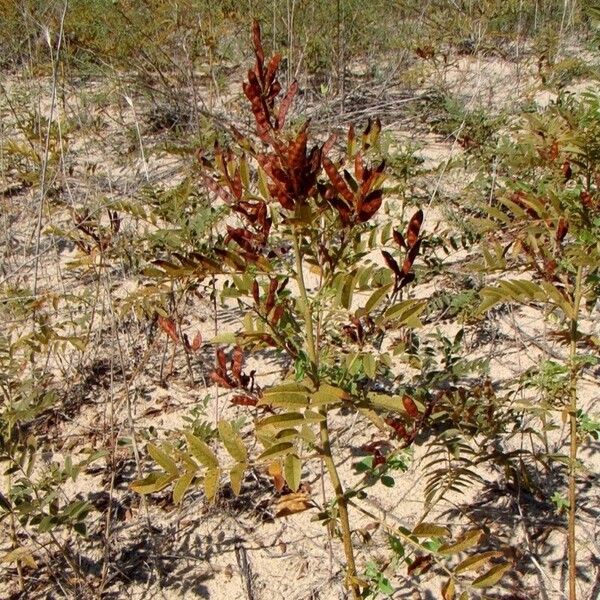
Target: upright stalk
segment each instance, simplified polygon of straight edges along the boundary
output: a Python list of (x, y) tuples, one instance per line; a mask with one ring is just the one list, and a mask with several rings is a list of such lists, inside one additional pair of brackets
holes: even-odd
[[(347, 563), (346, 572), (346, 584), (350, 589), (355, 600), (360, 597), (360, 589), (357, 582), (355, 558), (352, 544), (348, 510), (348, 504), (343, 485), (333, 458), (327, 419), (327, 409), (323, 407), (320, 411), (324, 418), (320, 423), (320, 439), (322, 450), (322, 454), (336, 497), (342, 534), (343, 545)], [(318, 354), (315, 342), (312, 313), (304, 279), (299, 233), (294, 229), (293, 239), (296, 267), (296, 278), (303, 307), (306, 332), (307, 353), (311, 364), (312, 377), (315, 385), (319, 386), (318, 369)]]
[(569, 599), (576, 600), (576, 558), (575, 535), (576, 511), (576, 483), (575, 479), (578, 444), (577, 435), (577, 389), (578, 367), (576, 363), (577, 344), (578, 317), (582, 296), (582, 278), (583, 266), (578, 266), (574, 289), (573, 300), (573, 315), (570, 328), (570, 352), (571, 372), (569, 416), (570, 442), (568, 493), (569, 506), (568, 527), (568, 537), (567, 541), (568, 551)]
[[(19, 543), (17, 534), (16, 519), (14, 509), (12, 506), (12, 497), (11, 499), (10, 528), (11, 533), (12, 549), (16, 551), (19, 547)], [(13, 429), (12, 414), (13, 410), (12, 395), (7, 387), (6, 391), (6, 395), (8, 398), (8, 410), (10, 417), (8, 420), (7, 444), (11, 444), (12, 440), (12, 427)], [(22, 567), (20, 558), (17, 558), (16, 563), (18, 578), (19, 589), (22, 593), (25, 588)], [(12, 493), (13, 477), (10, 469), (7, 476), (8, 480), (8, 488), (9, 494)]]

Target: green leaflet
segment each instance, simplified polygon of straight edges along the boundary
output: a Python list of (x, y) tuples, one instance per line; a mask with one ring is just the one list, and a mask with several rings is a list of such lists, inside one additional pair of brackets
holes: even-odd
[(449, 555), (458, 553), (466, 550), (476, 545), (483, 535), (483, 530), (479, 529), (474, 529), (466, 532), (455, 542), (441, 546), (438, 551), (441, 555)]
[(425, 523), (425, 522), (416, 526), (412, 533), (414, 535), (418, 537), (446, 537), (450, 536), (450, 531), (446, 527), (437, 525), (432, 523)]
[(512, 566), (511, 562), (506, 562), (494, 566), (484, 574), (473, 581), (471, 586), (478, 588), (483, 588), (495, 585)]
[(269, 405), (275, 407), (301, 408), (307, 406), (311, 390), (302, 384), (296, 383), (289, 383), (277, 386), (273, 386), (264, 392), (263, 397), (259, 400), (258, 405)]
[(195, 473), (191, 471), (187, 471), (178, 479), (173, 488), (173, 501), (177, 504), (181, 502), (185, 493), (189, 488), (195, 476)]
[(267, 449), (259, 456), (257, 460), (260, 461), (270, 459), (288, 454), (295, 446), (290, 442), (283, 442), (274, 445)]
[(169, 485), (176, 477), (176, 475), (160, 472), (154, 472), (142, 479), (134, 481), (131, 485), (132, 490), (140, 494), (148, 494), (160, 491)]
[(550, 302), (563, 311), (567, 317), (573, 318), (573, 308), (571, 304), (560, 292), (555, 286), (548, 282), (543, 282), (541, 285), (527, 280), (507, 280), (499, 282), (496, 286), (483, 288), (481, 291), (482, 301), (477, 310), (478, 314), (482, 314), (491, 308), (496, 304), (503, 302), (518, 302), (522, 303), (535, 302)]
[(454, 600), (456, 591), (454, 581), (450, 577), (442, 587), (442, 596), (443, 600)]
[(158, 464), (168, 473), (172, 475), (178, 475), (178, 469), (177, 465), (174, 460), (170, 457), (161, 449), (152, 443), (148, 443), (146, 447), (147, 450), (150, 455), (155, 461)]
[(390, 411), (406, 413), (401, 396), (390, 396), (385, 394), (375, 393), (369, 393), (368, 396), (369, 403), (378, 409), (382, 408)]
[(295, 442), (299, 435), (297, 429), (293, 428), (285, 429), (278, 432), (275, 438), (277, 443), (288, 442)]
[(491, 559), (502, 555), (502, 553), (498, 551), (489, 551), (480, 553), (470, 556), (459, 563), (454, 570), (456, 574), (472, 570), (476, 570)]
[(235, 333), (229, 332), (225, 332), (220, 334), (219, 334), (208, 341), (208, 343), (213, 344), (237, 344), (237, 337)]
[(355, 314), (357, 318), (368, 315), (379, 306), (380, 303), (384, 300), (388, 293), (394, 285), (390, 283), (381, 287), (373, 292), (367, 301), (364, 307), (357, 310)]
[(397, 303), (388, 308), (385, 312), (377, 321), (377, 325), (381, 326), (392, 321), (405, 326), (414, 328), (418, 328), (422, 326), (419, 316), (426, 308), (426, 300), (412, 299)]
[(245, 463), (247, 460), (247, 451), (243, 442), (240, 436), (233, 428), (230, 422), (221, 419), (218, 424), (218, 429), (220, 437), (230, 455), (238, 462)]
[(212, 501), (215, 497), (218, 489), (219, 480), (220, 476), (220, 471), (218, 467), (215, 468), (207, 469), (205, 473), (204, 482), (204, 489), (206, 497), (208, 501)]
[(301, 468), (302, 466), (300, 458), (295, 454), (288, 454), (285, 459), (284, 464), (284, 473), (285, 479), (290, 489), (294, 492), (298, 490), (301, 478)]
[(311, 406), (320, 406), (330, 404), (338, 404), (345, 400), (350, 400), (351, 398), (350, 394), (340, 388), (326, 384), (321, 384), (318, 390), (311, 394), (310, 402)]
[(236, 496), (240, 494), (244, 474), (248, 464), (244, 463), (239, 463), (230, 469), (230, 476), (231, 486), (233, 491)]
[(268, 417), (259, 421), (256, 425), (258, 429), (266, 428), (279, 429), (291, 428), (304, 423), (305, 418), (303, 413), (297, 412), (289, 412)]
[(356, 269), (351, 272), (343, 277), (343, 283), (340, 290), (339, 295), (339, 301), (342, 307), (346, 309), (350, 309), (354, 293), (354, 289), (357, 277), (359, 271), (360, 270)]
[(188, 430), (185, 434), (190, 449), (195, 458), (202, 464), (209, 469), (214, 469), (218, 468), (218, 461), (214, 453), (206, 443), (192, 434)]

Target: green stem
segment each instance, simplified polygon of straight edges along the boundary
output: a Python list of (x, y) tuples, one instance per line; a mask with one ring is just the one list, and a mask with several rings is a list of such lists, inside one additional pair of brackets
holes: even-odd
[[(357, 580), (357, 576), (348, 510), (348, 503), (342, 483), (333, 458), (327, 418), (327, 410), (324, 406), (319, 412), (325, 417), (320, 423), (320, 438), (322, 455), (336, 496), (342, 535), (343, 545), (347, 563), (346, 570), (346, 584), (350, 589), (355, 600), (360, 599), (360, 590)], [(319, 384), (318, 367), (318, 349), (315, 343), (313, 317), (304, 278), (300, 238), (298, 232), (294, 229), (293, 238), (296, 266), (296, 278), (302, 303), (306, 332), (307, 353), (311, 364), (312, 378), (317, 388)]]
[(568, 522), (568, 536), (567, 540), (568, 552), (569, 600), (576, 600), (576, 556), (575, 535), (576, 513), (576, 483), (575, 479), (578, 444), (577, 435), (577, 376), (578, 368), (576, 363), (577, 345), (578, 317), (582, 296), (582, 277), (583, 267), (579, 265), (574, 288), (573, 305), (573, 316), (571, 320), (570, 335), (571, 339), (570, 344), (571, 377), (570, 388), (569, 423), (570, 444), (568, 490), (569, 509)]
[(357, 600), (360, 596), (360, 591), (356, 576), (357, 574), (351, 535), (351, 530), (349, 521), (348, 502), (332, 454), (328, 427), (326, 415), (326, 409), (321, 409), (321, 414), (326, 417), (320, 424), (320, 437), (324, 460), (330, 480), (335, 491), (339, 515), (342, 534), (342, 539), (347, 563), (346, 574), (346, 585), (351, 589), (353, 597)]

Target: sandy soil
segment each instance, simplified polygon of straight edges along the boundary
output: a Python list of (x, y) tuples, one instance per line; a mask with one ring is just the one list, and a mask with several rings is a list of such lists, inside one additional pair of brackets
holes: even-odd
[[(38, 295), (70, 294), (78, 298), (62, 318), (65, 333), (84, 323), (90, 339), (83, 353), (67, 345), (60, 361), (52, 358), (48, 366), (64, 392), (59, 407), (42, 416), (38, 424), (45, 447), (39, 469), (70, 454), (83, 458), (86, 448), (108, 453), (63, 487), (64, 499), (85, 498), (93, 504), (87, 537), (61, 537), (91, 581), (99, 582), (106, 566), (104, 598), (159, 599), (191, 598), (267, 600), (344, 599), (342, 546), (315, 517), (316, 509), (285, 518), (274, 518), (277, 494), (268, 475), (257, 466), (245, 478), (241, 495), (236, 499), (226, 485), (213, 505), (205, 503), (201, 490), (189, 492), (181, 506), (173, 504), (169, 489), (142, 499), (129, 486), (139, 474), (135, 454), (141, 454), (141, 468), (147, 473), (153, 464), (143, 458), (146, 440), (182, 438), (180, 431), (192, 420), (240, 419), (250, 451), (259, 451), (249, 434), (255, 413), (230, 404), (228, 394), (206, 383), (214, 361), (212, 345), (206, 344), (187, 363), (185, 353), (122, 307), (140, 285), (123, 267), (96, 281), (72, 265), (81, 256), (74, 245), (52, 235), (52, 227), (72, 229), (72, 206), (94, 209), (107, 203), (142, 197), (144, 186), (169, 187), (183, 180), (193, 159), (165, 152), (165, 133), (148, 134), (143, 121), (144, 105), (135, 98), (132, 106), (122, 99), (128, 91), (93, 81), (82, 90), (71, 89), (55, 113), (65, 119), (55, 142), (62, 161), (43, 184), (50, 190), (62, 178), (64, 205), (45, 204), (38, 260), (31, 253), (38, 215), (40, 180), (13, 192), (19, 166), (6, 159), (0, 179), (3, 265), (0, 280), (14, 286), (31, 287), (36, 276)], [(566, 579), (565, 516), (556, 512), (550, 500), (513, 487), (509, 473), (483, 465), (477, 471), (481, 481), (465, 494), (450, 493), (432, 508), (426, 520), (448, 526), (455, 537), (474, 522), (483, 523), (489, 538), (515, 560), (515, 567), (488, 598), (563, 599)], [(421, 577), (408, 575), (406, 565), (391, 561), (388, 537), (380, 522), (411, 529), (424, 514), (424, 468), (433, 440), (423, 438), (410, 450), (406, 473), (395, 473), (396, 487), (373, 486), (361, 504), (371, 516), (351, 508), (361, 566), (373, 561), (396, 588), (394, 598), (439, 598), (443, 572), (436, 568)], [(483, 323), (465, 324), (468, 359), (489, 358), (492, 378), (499, 394), (514, 390), (523, 372), (545, 360), (562, 358), (567, 350), (551, 337), (542, 313), (531, 308), (494, 313)], [(448, 226), (439, 197), (458, 196), (472, 175), (449, 164), (465, 152), (455, 141), (398, 123), (389, 127), (398, 146), (417, 141), (424, 162), (416, 186), (424, 197), (425, 231)], [(504, 107), (518, 98), (534, 98), (542, 105), (549, 97), (536, 90), (532, 71), (495, 58), (462, 58), (445, 75), (445, 84), (463, 94), (469, 103)], [(599, 449), (597, 443), (581, 449), (586, 469), (580, 476), (580, 508), (577, 535), (580, 569), (578, 582), (581, 598), (593, 599), (600, 588)], [(367, 419), (336, 411), (332, 415), (333, 440), (340, 457), (339, 472), (348, 486), (361, 480), (354, 466), (362, 457), (357, 448), (376, 434)], [(181, 328), (192, 337), (198, 331), (204, 340), (238, 328), (241, 313), (232, 301), (213, 312), (207, 297), (189, 299)], [(65, 566), (52, 544), (35, 536), (20, 541), (36, 553), (39, 566), (23, 598), (63, 597), (56, 579)], [(12, 81), (9, 93), (30, 99), (21, 110), (50, 114), (49, 82)], [(303, 470), (303, 481), (316, 506), (332, 496), (318, 461), (310, 461)], [(261, 386), (280, 381), (286, 368), (267, 353), (251, 362)], [(578, 391), (582, 408), (594, 414), (600, 394), (597, 370), (587, 369)], [(14, 567), (0, 566), (0, 597), (18, 598)], [(7, 119), (0, 151), (7, 153), (8, 142), (27, 143), (15, 130), (10, 108), (2, 103), (2, 117)], [(442, 275), (414, 289), (414, 297), (428, 297), (447, 288), (449, 282)], [(124, 221), (121, 235), (126, 242), (154, 226), (132, 218)], [(460, 325), (442, 319), (422, 329), (421, 336), (438, 332), (452, 338)], [(568, 433), (564, 426), (551, 433), (550, 442), (556, 453), (564, 452)], [(470, 258), (468, 250), (444, 259), (447, 267), (458, 272)], [(598, 312), (582, 325), (591, 335), (600, 333)], [(542, 474), (564, 488), (564, 477), (553, 468)], [(3, 521), (0, 554), (9, 548), (7, 521)], [(537, 401), (532, 391), (522, 389), (517, 397), (524, 404)], [(409, 382), (412, 373), (399, 364), (394, 375)], [(525, 443), (520, 435), (507, 441), (507, 450)], [(233, 102), (232, 95), (223, 94), (223, 103)]]

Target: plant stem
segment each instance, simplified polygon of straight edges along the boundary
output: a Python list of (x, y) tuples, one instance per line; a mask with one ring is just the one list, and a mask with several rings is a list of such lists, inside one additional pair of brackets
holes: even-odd
[(296, 278), (299, 289), (304, 315), (306, 331), (307, 352), (308, 357), (312, 364), (311, 367), (313, 371), (313, 379), (317, 385), (318, 383), (317, 362), (318, 361), (313, 328), (312, 313), (305, 284), (302, 261), (302, 257), (300, 243), (300, 237), (297, 231), (294, 229), (293, 239), (296, 267)]
[(320, 438), (324, 460), (330, 480), (335, 491), (339, 514), (344, 550), (347, 562), (346, 575), (346, 584), (352, 591), (353, 598), (358, 599), (360, 596), (360, 590), (357, 582), (356, 571), (356, 567), (352, 542), (347, 499), (332, 454), (325, 408), (319, 411), (326, 418), (320, 424)]
[[(342, 535), (343, 545), (347, 563), (346, 570), (346, 584), (350, 589), (355, 600), (360, 597), (360, 590), (357, 582), (356, 569), (349, 519), (347, 498), (333, 458), (327, 420), (327, 410), (324, 406), (319, 412), (325, 417), (320, 423), (320, 437), (322, 454), (328, 474), (336, 496)], [(311, 362), (313, 374), (312, 378), (317, 388), (319, 384), (318, 373), (318, 350), (315, 344), (312, 313), (304, 278), (300, 240), (298, 232), (294, 230), (293, 241), (296, 265), (296, 278), (302, 302), (305, 322), (307, 350), (308, 357)]]
[[(12, 550), (17, 550), (19, 547), (14, 509), (11, 498), (10, 526), (12, 546)], [(7, 389), (8, 405), (8, 409), (11, 416), (8, 421), (8, 426), (7, 441), (9, 445), (12, 442), (13, 428), (12, 414), (13, 410), (12, 395)], [(18, 579), (19, 589), (22, 593), (25, 589), (24, 584), (24, 579), (22, 569), (21, 560), (17, 557), (16, 564)], [(13, 480), (12, 473), (9, 469), (8, 478), (8, 485), (9, 497), (12, 492)]]
[(577, 376), (578, 368), (576, 363), (578, 318), (582, 296), (582, 275), (583, 267), (579, 266), (577, 272), (574, 288), (573, 301), (573, 316), (571, 320), (570, 347), (571, 374), (569, 416), (570, 442), (568, 494), (569, 505), (567, 545), (568, 549), (569, 595), (569, 600), (576, 600), (576, 558), (575, 535), (576, 513), (576, 486), (575, 475), (578, 445), (577, 434)]

